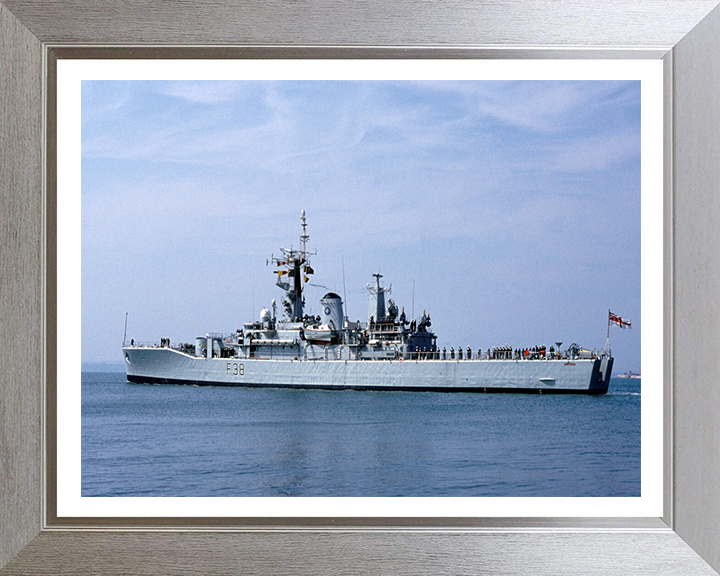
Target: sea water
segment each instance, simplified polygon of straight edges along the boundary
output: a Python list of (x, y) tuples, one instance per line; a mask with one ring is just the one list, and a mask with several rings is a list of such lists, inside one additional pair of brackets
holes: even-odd
[(640, 379), (612, 379), (608, 394), (602, 396), (317, 390), (128, 384), (123, 373), (84, 372), (82, 378), (82, 496), (360, 496), (493, 497), (524, 496), (583, 497), (640, 496)]

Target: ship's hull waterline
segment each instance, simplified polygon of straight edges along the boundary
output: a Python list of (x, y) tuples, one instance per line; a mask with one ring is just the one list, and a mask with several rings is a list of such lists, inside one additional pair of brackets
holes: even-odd
[(607, 393), (614, 358), (526, 360), (381, 360), (283, 360), (248, 358), (218, 358), (194, 357), (171, 348), (125, 347), (127, 380), (134, 383), (329, 389), (466, 392), (580, 393), (597, 395)]

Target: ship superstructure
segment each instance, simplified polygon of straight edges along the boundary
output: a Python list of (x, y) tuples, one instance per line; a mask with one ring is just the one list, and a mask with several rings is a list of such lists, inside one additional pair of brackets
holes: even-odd
[(342, 297), (330, 290), (320, 299), (321, 315), (313, 316), (304, 312), (304, 286), (314, 272), (310, 262), (306, 217), (302, 210), (301, 249), (281, 248), (281, 254), (268, 260), (277, 276), (276, 285), (283, 290), (282, 318), (278, 318), (276, 300), (260, 312), (259, 320), (244, 323), (242, 328), (230, 334), (207, 333), (188, 343), (172, 346), (168, 338), (161, 339), (160, 344), (136, 344), (134, 340), (123, 346), (129, 382), (311, 388), (333, 388), (442, 391), (572, 393), (604, 394), (607, 390), (613, 362), (608, 346), (604, 351), (587, 351), (574, 343), (561, 352), (559, 342), (549, 347), (514, 348), (507, 345), (488, 349), (438, 349), (436, 335), (432, 332), (430, 315), (424, 310), (419, 318), (408, 319), (403, 308), (399, 308), (390, 296), (392, 286), (383, 286), (381, 273), (373, 274), (374, 282), (367, 285), (369, 306), (367, 322), (350, 322), (344, 313)]

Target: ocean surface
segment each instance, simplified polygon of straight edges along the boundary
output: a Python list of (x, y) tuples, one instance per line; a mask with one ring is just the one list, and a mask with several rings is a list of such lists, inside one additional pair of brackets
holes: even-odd
[(82, 377), (82, 496), (450, 496), (479, 497), (534, 496), (577, 497), (640, 496), (640, 379), (612, 379), (607, 396), (340, 391), (127, 384), (124, 373), (83, 372)]

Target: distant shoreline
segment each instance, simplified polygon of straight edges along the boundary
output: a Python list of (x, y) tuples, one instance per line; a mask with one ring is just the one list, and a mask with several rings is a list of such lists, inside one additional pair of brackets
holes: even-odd
[(120, 362), (114, 363), (85, 363), (81, 364), (81, 372), (97, 372), (120, 373), (125, 373), (125, 368), (124, 364)]

